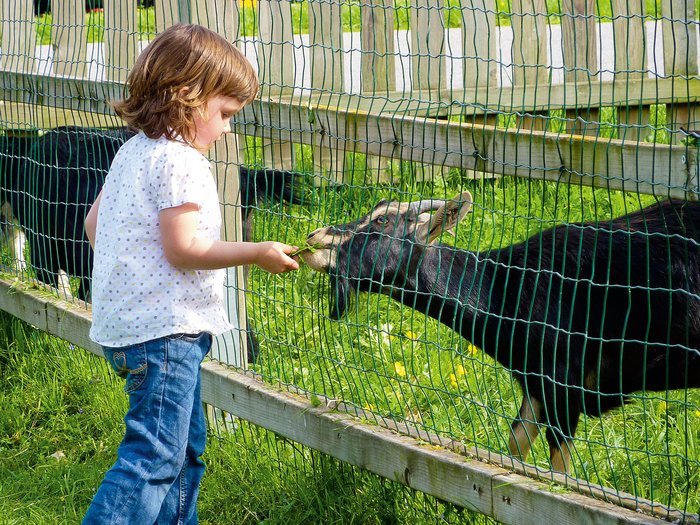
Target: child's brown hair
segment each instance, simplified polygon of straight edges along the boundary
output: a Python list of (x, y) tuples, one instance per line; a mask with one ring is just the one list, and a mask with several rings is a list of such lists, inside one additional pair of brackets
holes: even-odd
[(194, 127), (193, 112), (206, 110), (206, 102), (212, 97), (221, 95), (234, 98), (245, 104), (249, 102), (256, 96), (259, 84), (252, 66), (245, 57), (235, 46), (213, 31), (202, 26), (191, 24), (175, 24), (159, 34), (144, 50), (139, 56), (127, 79), (128, 94), (123, 100), (111, 103), (116, 112), (130, 127), (141, 130), (150, 138), (165, 136), (170, 140), (179, 137), (191, 143)]

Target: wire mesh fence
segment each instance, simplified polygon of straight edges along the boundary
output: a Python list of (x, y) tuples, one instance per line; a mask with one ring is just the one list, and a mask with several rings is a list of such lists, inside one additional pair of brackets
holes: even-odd
[[(115, 147), (128, 137), (105, 102), (118, 94), (130, 65), (151, 36), (175, 21), (194, 21), (214, 27), (243, 49), (261, 78), (260, 97), (235, 119), (239, 140), (229, 139), (214, 154), (227, 238), (274, 239), (304, 247), (311, 231), (360, 219), (384, 199), (400, 203), (470, 194), (471, 213), (438, 241), (468, 254), (462, 264), (432, 274), (415, 295), (408, 278), (428, 269), (430, 249), (412, 237), (403, 251), (427, 254), (406, 261), (392, 251), (412, 230), (407, 226), (381, 230), (379, 238), (392, 241), (374, 248), (362, 224), (352, 226), (353, 240), (339, 229), (330, 246), (306, 248), (334, 264), (310, 264), (292, 275), (272, 276), (253, 268), (228, 274), (230, 312), (242, 328), (219, 341), (213, 357), (309, 398), (434, 442), (470, 452), (512, 466), (522, 457), (542, 476), (566, 456), (570, 483), (587, 491), (590, 484), (602, 486), (605, 497), (691, 524), (700, 512), (700, 415), (697, 263), (699, 239), (693, 213), (698, 194), (697, 105), (699, 93), (696, 2), (548, 1), (362, 2), (262, 0), (247, 2), (139, 2), (111, 0), (85, 11), (59, 0), (46, 7), (8, 0), (2, 1), (2, 90), (0, 151), (5, 233), (25, 232), (28, 243), (7, 242), (2, 261), (9, 273), (60, 289), (61, 297), (89, 301), (89, 253), (80, 222), (106, 174)], [(440, 275), (460, 275), (459, 322), (441, 317), (450, 291), (439, 287)], [(537, 408), (548, 389), (566, 392), (558, 407)], [(461, 326), (466, 311), (487, 315), (486, 325)], [(660, 217), (650, 211), (672, 196), (678, 205)], [(524, 368), (515, 352), (523, 349), (541, 365)], [(391, 274), (391, 265), (400, 261), (414, 274)], [(541, 364), (548, 359), (565, 367), (563, 376)], [(558, 438), (547, 442), (544, 433), (558, 428)], [(519, 410), (524, 426), (510, 430)], [(579, 411), (579, 397), (594, 398)], [(352, 273), (353, 258), (366, 272)], [(481, 264), (467, 274), (472, 259)]]

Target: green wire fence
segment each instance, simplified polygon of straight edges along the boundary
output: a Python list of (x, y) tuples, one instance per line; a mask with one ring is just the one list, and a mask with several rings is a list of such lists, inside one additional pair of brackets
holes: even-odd
[[(1, 45), (0, 160), (5, 233), (25, 232), (28, 249), (8, 241), (2, 254), (6, 278), (18, 277), (50, 289), (74, 308), (89, 308), (89, 277), (81, 221), (104, 176), (114, 143), (125, 140), (107, 102), (121, 95), (122, 82), (139, 51), (155, 33), (177, 21), (208, 24), (241, 47), (256, 68), (262, 83), (258, 99), (234, 119), (237, 136), (226, 137), (213, 154), (227, 238), (275, 239), (302, 246), (311, 230), (360, 218), (384, 198), (404, 202), (450, 198), (468, 189), (474, 198), (473, 214), (440, 242), (475, 251), (509, 247), (554, 226), (604, 222), (669, 197), (697, 201), (699, 188), (697, 138), (699, 96), (697, 3), (680, 0), (645, 1), (441, 0), (342, 2), (331, 0), (165, 1), (105, 0), (84, 10), (78, 1), (53, 0), (48, 8), (17, 0), (0, 3)], [(441, 447), (614, 503), (623, 516), (626, 508), (641, 511), (638, 518), (697, 523), (700, 512), (700, 390), (636, 391), (624, 406), (600, 418), (583, 414), (574, 440), (569, 477), (551, 473), (548, 444), (539, 436), (525, 466), (507, 455), (510, 427), (522, 395), (509, 370), (448, 327), (381, 294), (358, 294), (341, 321), (330, 320), (332, 296), (329, 280), (305, 266), (293, 275), (272, 276), (253, 268), (228, 272), (229, 311), (241, 328), (217, 341), (212, 357), (243, 377), (302, 397), (310, 408), (324, 407)], [(283, 194), (278, 182), (241, 180), (236, 172), (239, 166), (286, 170)], [(477, 509), (507, 523), (526, 522), (492, 506)], [(529, 520), (541, 521), (556, 504), (539, 503)], [(684, 349), (698, 360), (699, 347)]]

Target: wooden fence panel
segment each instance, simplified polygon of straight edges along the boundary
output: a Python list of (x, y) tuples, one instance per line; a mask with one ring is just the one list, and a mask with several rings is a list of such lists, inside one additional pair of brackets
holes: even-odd
[[(563, 0), (562, 5), (562, 19), (563, 73), (565, 83), (584, 84), (590, 85), (599, 74), (598, 55), (598, 40), (595, 15), (596, 11), (596, 5), (595, 0)], [(581, 108), (566, 110), (566, 129), (568, 133), (591, 135), (596, 135), (600, 127), (596, 124), (600, 119), (600, 109), (591, 106), (588, 100), (582, 99), (575, 104)]]
[[(547, 67), (547, 59), (548, 45), (546, 15), (547, 11), (545, 0), (514, 0), (512, 8), (513, 10), (511, 18), (513, 33), (512, 58), (513, 70), (513, 86), (527, 86), (522, 93), (531, 90), (537, 95), (547, 96), (541, 87), (549, 83), (549, 73)], [(546, 130), (547, 120), (543, 118), (525, 116), (519, 119), (517, 127), (523, 130)], [(521, 103), (525, 101), (514, 100), (513, 108), (514, 112), (529, 113), (527, 106)]]
[(140, 51), (138, 34), (137, 15), (137, 8), (134, 0), (104, 0), (104, 12), (105, 28), (104, 32), (105, 76), (107, 80), (124, 82)]
[(639, 82), (636, 90), (633, 81), (642, 81), (652, 82), (648, 78), (647, 57), (648, 41), (644, 25), (645, 6), (643, 0), (612, 0), (613, 32), (613, 38), (616, 43), (615, 50), (614, 74), (616, 80), (622, 80), (630, 103), (619, 108), (618, 117), (622, 126), (620, 132), (620, 138), (635, 141), (643, 140), (646, 133), (646, 126), (649, 122), (649, 109), (641, 104), (643, 86)]
[(32, 2), (11, 0), (2, 0), (0, 13), (2, 17), (1, 30), (2, 34), (1, 45), (0, 67), (3, 71), (24, 72), (35, 72), (38, 68), (37, 59), (35, 49), (36, 34), (32, 6)]
[[(329, 92), (342, 93), (345, 89), (343, 45), (342, 38), (343, 34), (341, 4), (335, 1), (321, 0), (309, 0), (308, 4), (310, 67), (312, 97)], [(317, 135), (313, 150), (314, 164), (317, 170), (326, 175), (331, 183), (341, 182), (344, 176), (346, 144), (326, 133)]]
[[(379, 98), (379, 107), (383, 102), (383, 97), (389, 97), (396, 87), (395, 21), (393, 0), (371, 0), (361, 6), (361, 66), (361, 92), (372, 99)], [(366, 154), (366, 166), (369, 173), (376, 173), (376, 177), (369, 178), (379, 183), (390, 181), (389, 169), (389, 163), (387, 159)]]
[(53, 55), (52, 60), (53, 73), (59, 76), (66, 76), (85, 77), (87, 72), (87, 34), (83, 0), (53, 0), (51, 4), (53, 17), (52, 38)]
[[(683, 79), (698, 75), (698, 38), (696, 30), (697, 23), (688, 25), (688, 21), (696, 21), (696, 5), (694, 1), (684, 0), (662, 0), (661, 4), (663, 40), (664, 72), (664, 77), (679, 77)], [(676, 143), (683, 137), (677, 132), (680, 127), (693, 130), (700, 128), (700, 117), (697, 104), (679, 103), (666, 106), (666, 117), (667, 127), (671, 133), (671, 140)], [(686, 90), (678, 95), (683, 97), (689, 94)]]
[[(261, 84), (261, 98), (277, 99), (291, 96), (294, 88), (296, 67), (291, 3), (287, 0), (258, 0), (258, 24), (259, 28), (257, 52), (258, 73)], [(273, 135), (264, 141), (263, 148), (263, 157), (265, 165), (275, 167), (279, 169), (292, 169), (294, 162), (294, 152), (292, 143), (282, 141)]]

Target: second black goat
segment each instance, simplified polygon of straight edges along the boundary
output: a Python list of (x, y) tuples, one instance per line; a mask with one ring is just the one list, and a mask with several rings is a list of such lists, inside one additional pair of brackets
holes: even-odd
[(511, 455), (526, 458), (541, 427), (545, 427), (552, 469), (567, 472), (580, 414), (598, 416), (627, 402), (633, 392), (700, 388), (700, 203), (668, 200), (607, 222), (556, 226), (513, 246), (478, 253), (432, 243), (443, 231), (451, 229), (469, 212), (473, 198), (467, 191), (451, 201), (381, 202), (367, 215), (354, 222), (318, 229), (308, 236), (307, 243), (315, 248), (301, 255), (310, 267), (330, 275), (334, 319), (344, 314), (350, 292), (380, 292), (449, 326), (511, 371), (523, 391), (523, 398), (517, 419), (512, 423), (509, 447)]

